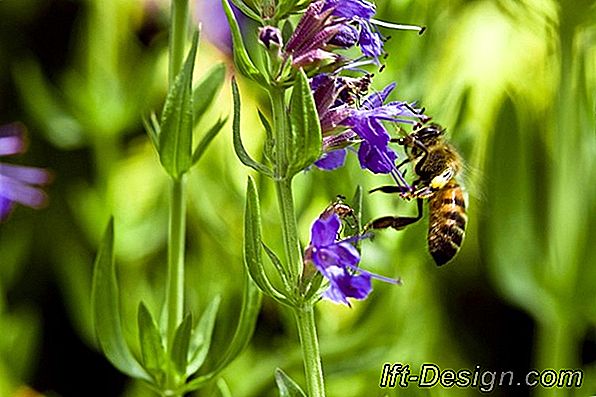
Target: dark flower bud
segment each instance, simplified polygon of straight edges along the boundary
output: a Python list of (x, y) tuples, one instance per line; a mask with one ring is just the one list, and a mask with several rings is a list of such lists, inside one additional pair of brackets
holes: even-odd
[(283, 43), (282, 42), (282, 38), (281, 33), (279, 29), (271, 26), (267, 26), (259, 28), (259, 40), (267, 49), (271, 49), (272, 47), (281, 48)]

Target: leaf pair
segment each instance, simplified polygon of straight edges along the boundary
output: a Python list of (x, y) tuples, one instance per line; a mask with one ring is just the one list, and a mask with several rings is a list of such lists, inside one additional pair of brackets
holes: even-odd
[[(247, 185), (247, 195), (244, 220), (244, 256), (245, 264), (252, 279), (261, 290), (269, 296), (281, 303), (291, 306), (295, 306), (288, 296), (291, 289), (288, 272), (276, 254), (262, 243), (262, 232), (259, 200), (257, 190), (253, 179), (249, 178)], [(271, 282), (265, 271), (262, 256), (262, 248), (266, 251), (281, 277), (284, 283), (285, 291), (278, 290)]]
[(156, 385), (163, 385), (169, 368), (173, 368), (176, 372), (176, 378), (183, 381), (198, 370), (204, 363), (210, 347), (216, 317), (220, 301), (220, 297), (215, 297), (205, 311), (199, 322), (193, 330), (192, 325), (192, 314), (187, 314), (176, 330), (169, 356), (167, 355), (163, 339), (158, 327), (151, 314), (144, 304), (140, 303), (138, 313), (139, 336), (143, 366), (152, 375)]
[(257, 288), (245, 277), (245, 290), (239, 322), (233, 338), (226, 352), (216, 365), (214, 369), (187, 382), (187, 378), (197, 372), (205, 363), (211, 344), (214, 326), (220, 302), (220, 297), (213, 298), (193, 330), (191, 314), (187, 314), (176, 330), (171, 346), (166, 346), (163, 335), (150, 312), (143, 302), (139, 304), (138, 316), (139, 336), (141, 355), (140, 362), (133, 354), (123, 334), (114, 256), (114, 231), (113, 220), (110, 220), (96, 259), (93, 278), (92, 297), (92, 313), (93, 325), (100, 348), (109, 361), (118, 369), (129, 376), (146, 381), (158, 390), (163, 390), (165, 381), (168, 377), (176, 379), (180, 390), (191, 391), (201, 387), (231, 363), (246, 346), (252, 334), (260, 308), (261, 296)]
[(209, 144), (225, 124), (226, 119), (220, 119), (210, 128), (195, 148), (193, 144), (193, 129), (198, 123), (222, 85), (225, 77), (225, 67), (221, 65), (214, 66), (193, 91), (192, 85), (194, 66), (198, 45), (199, 37), (196, 33), (190, 50), (181, 71), (176, 77), (167, 95), (159, 123), (154, 115), (150, 121), (144, 123), (151, 139), (159, 154), (162, 165), (166, 171), (172, 178), (177, 180), (193, 166), (202, 156)]
[[(249, 155), (243, 145), (240, 132), (240, 98), (237, 83), (232, 79), (232, 86), (234, 105), (233, 138), (235, 152), (242, 163), (267, 176), (282, 179), (290, 179), (296, 174), (311, 165), (320, 157), (322, 149), (322, 137), (319, 118), (306, 74), (301, 70), (294, 84), (289, 107), (289, 122), (285, 122), (281, 127), (277, 125), (271, 126), (265, 117), (260, 112), (259, 115), (267, 133), (266, 155), (274, 164), (274, 171), (266, 165), (255, 160)], [(274, 153), (283, 147), (283, 155), (279, 156)], [(288, 118), (288, 113), (284, 112), (280, 117)]]

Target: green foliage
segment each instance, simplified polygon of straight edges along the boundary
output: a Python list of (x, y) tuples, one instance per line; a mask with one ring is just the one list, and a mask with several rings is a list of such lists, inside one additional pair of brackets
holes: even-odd
[(291, 379), (285, 372), (278, 368), (275, 372), (275, 378), (276, 382), (279, 392), (280, 397), (305, 397), (305, 395), (298, 384)]
[[(321, 301), (316, 312), (328, 390), (344, 397), (379, 395), (477, 395), (476, 389), (379, 390), (378, 379), (382, 363), (389, 361), (409, 363), (413, 369), (423, 362), (435, 362), (443, 368), (473, 368), (477, 363), (494, 370), (503, 357), (501, 323), (508, 323), (507, 337), (520, 343), (510, 350), (512, 364), (539, 368), (580, 367), (586, 372), (581, 390), (531, 390), (531, 395), (591, 393), (595, 389), (596, 369), (590, 349), (596, 324), (596, 266), (593, 253), (595, 206), (594, 86), (595, 82), (593, 9), (585, 1), (533, 2), (410, 2), (376, 1), (381, 20), (420, 23), (429, 27), (424, 36), (380, 30), (393, 38), (385, 43), (391, 58), (371, 92), (394, 80), (399, 83), (394, 100), (417, 99), (448, 132), (448, 139), (461, 150), (469, 171), (461, 180), (470, 194), (468, 231), (460, 254), (447, 268), (435, 269), (426, 252), (427, 217), (402, 232), (385, 231), (360, 242), (365, 268), (405, 280), (403, 287), (391, 288), (376, 284), (372, 298), (346, 309)], [(42, 342), (56, 326), (68, 336), (74, 331), (89, 349), (98, 347), (87, 337), (91, 316), (104, 335), (99, 344), (124, 370), (146, 378), (122, 390), (125, 397), (148, 396), (147, 383), (165, 383), (172, 352), (165, 342), (161, 313), (165, 281), (164, 263), (167, 228), (167, 181), (149, 141), (159, 147), (160, 117), (147, 116), (149, 140), (141, 135), (140, 117), (162, 100), (166, 85), (153, 83), (166, 73), (156, 61), (165, 57), (162, 31), (150, 47), (141, 47), (135, 32), (145, 17), (133, 2), (79, 2), (83, 12), (71, 37), (69, 53), (65, 57), (57, 44), (46, 47), (61, 62), (52, 65), (28, 41), (42, 2), (28, 1), (18, 5), (0, 1), (7, 24), (0, 24), (0, 63), (3, 73), (0, 111), (3, 122), (19, 117), (28, 127), (31, 150), (24, 162), (51, 168), (56, 176), (49, 207), (41, 212), (18, 208), (0, 230), (0, 395), (12, 396), (22, 384), (48, 384), (46, 394), (67, 395), (59, 377), (50, 379), (48, 369), (57, 362)], [(263, 277), (282, 294), (287, 280), (270, 276), (286, 267), (274, 193), (260, 173), (244, 184), (251, 169), (273, 175), (272, 164), (277, 155), (269, 103), (249, 83), (241, 80), (243, 113), (241, 118), (238, 85), (234, 82), (234, 139), (213, 139), (225, 126), (226, 99), (212, 101), (224, 79), (222, 65), (209, 67), (222, 57), (201, 39), (201, 58), (196, 64), (197, 82), (191, 92), (193, 127), (205, 125), (186, 154), (192, 164), (202, 161), (188, 173), (187, 307), (192, 316), (188, 355), (176, 358), (186, 362), (184, 391), (202, 387), (201, 395), (256, 397), (279, 395), (276, 384), (288, 390), (304, 380), (294, 323), (286, 308), (266, 296), (254, 341), (246, 347), (260, 310), (258, 290), (249, 280)], [(351, 198), (356, 184), (363, 187), (350, 204), (365, 220), (384, 215), (415, 213), (415, 207), (394, 197), (366, 194), (367, 190), (392, 181), (385, 177), (361, 172), (354, 153), (348, 153), (346, 168), (329, 173), (310, 169), (294, 178), (295, 207), (301, 247), (308, 243), (310, 223), (339, 193)], [(92, 258), (110, 212), (116, 216), (118, 235), (107, 233), (96, 261), (93, 314), (89, 309)], [(262, 79), (249, 35), (235, 37), (248, 51), (236, 53), (257, 80)], [(76, 361), (64, 369), (85, 368), (86, 377), (68, 379), (73, 385), (91, 379), (98, 387), (108, 383), (92, 369), (98, 362)], [(322, 286), (320, 274), (312, 280), (304, 299), (313, 298)], [(232, 1), (251, 7), (253, 19), (260, 21), (258, 1)], [(63, 319), (56, 306), (68, 309), (68, 322)], [(243, 251), (251, 276), (243, 275)], [(238, 153), (250, 170), (240, 166), (233, 153)], [(72, 351), (69, 340), (63, 354)]]
[(119, 306), (120, 306), (114, 259), (114, 227), (113, 220), (110, 220), (96, 259), (93, 279), (92, 296), (92, 310), (95, 330), (99, 345), (105, 355), (116, 368), (132, 377), (141, 379), (150, 380), (149, 376), (134, 357), (129, 349), (126, 341), (122, 332), (122, 326)]
[(291, 125), (289, 129), (289, 134), (286, 146), (288, 162), (288, 167), (286, 177), (291, 177), (312, 164), (321, 156), (322, 150), (322, 139), (320, 123), (313, 97), (307, 77), (303, 70), (300, 70), (293, 87), (289, 110)]
[(241, 136), (240, 129), (240, 115), (241, 105), (238, 87), (235, 78), (232, 81), (232, 89), (234, 104), (233, 133), (233, 137), (234, 149), (238, 157), (243, 164), (254, 169), (259, 172), (265, 175), (272, 176), (273, 174), (271, 170), (265, 165), (254, 160), (248, 153), (244, 147)]
[(194, 37), (192, 46), (182, 69), (175, 79), (166, 99), (161, 118), (158, 149), (161, 163), (172, 178), (178, 179), (192, 167), (192, 143), (193, 109), (192, 79), (198, 44), (198, 32)]
[[(267, 77), (258, 69), (250, 58), (245, 46), (239, 26), (229, 4), (228, 0), (221, 0), (223, 5), (227, 20), (231, 30), (233, 43), (233, 48), (234, 62), (240, 73), (246, 77), (264, 86), (268, 85)], [(249, 16), (255, 14), (247, 10)], [(240, 9), (246, 9), (244, 6)]]

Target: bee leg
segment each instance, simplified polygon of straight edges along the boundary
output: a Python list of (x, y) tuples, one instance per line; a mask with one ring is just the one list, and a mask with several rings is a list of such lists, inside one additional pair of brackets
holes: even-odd
[(376, 219), (368, 223), (365, 227), (365, 231), (372, 229), (380, 229), (393, 228), (397, 230), (402, 230), (407, 226), (416, 222), (422, 218), (423, 208), (423, 199), (419, 198), (417, 200), (417, 205), (418, 213), (416, 217), (399, 217), (387, 216)]
[(402, 194), (410, 191), (405, 187), (394, 185), (384, 185), (386, 186), (381, 186), (373, 189), (368, 192), (370, 193), (374, 193), (372, 192), (380, 191), (384, 193), (388, 193), (390, 194), (394, 193), (398, 193)]

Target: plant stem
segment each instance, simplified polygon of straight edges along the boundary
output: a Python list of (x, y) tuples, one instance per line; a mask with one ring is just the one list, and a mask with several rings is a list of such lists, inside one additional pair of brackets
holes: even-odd
[(169, 84), (172, 85), (183, 64), (189, 19), (189, 11), (188, 0), (171, 0), (171, 19), (169, 43)]
[(310, 397), (324, 397), (325, 393), (322, 366), (315, 322), (313, 306), (310, 303), (300, 308), (293, 308), (298, 328), (300, 343), (301, 345), (307, 385), (307, 395)]
[(292, 179), (284, 177), (287, 167), (287, 158), (285, 144), (287, 140), (287, 117), (284, 99), (284, 90), (272, 86), (270, 93), (270, 97), (272, 105), (275, 146), (276, 167), (275, 172), (276, 179), (275, 184), (281, 218), (283, 239), (287, 265), (291, 281), (296, 282), (299, 280), (302, 269), (301, 256), (301, 250), (298, 237), (298, 232), (293, 200), (292, 183)]
[(169, 344), (173, 340), (176, 329), (178, 325), (182, 321), (184, 304), (184, 266), (185, 244), (186, 207), (185, 198), (185, 175), (178, 180), (172, 181), (170, 200), (170, 212), (168, 242), (168, 273), (166, 299), (167, 315), (167, 332)]
[[(275, 174), (276, 178), (275, 185), (280, 213), (285, 253), (292, 283), (298, 287), (302, 271), (302, 253), (298, 237), (298, 231), (294, 208), (292, 186), (292, 177), (286, 177), (287, 159), (285, 144), (288, 138), (287, 129), (287, 114), (285, 104), (284, 90), (273, 86), (269, 92), (272, 105), (276, 165)], [(312, 397), (325, 397), (322, 367), (315, 323), (313, 305), (307, 302), (300, 306), (293, 309), (298, 329), (303, 356), (307, 385), (307, 396)]]

